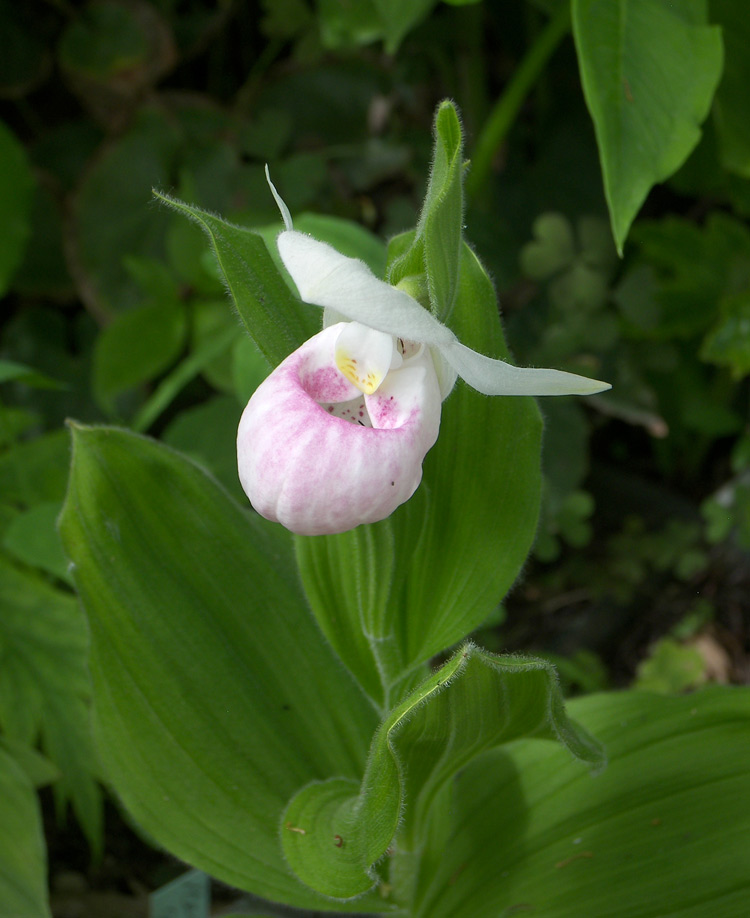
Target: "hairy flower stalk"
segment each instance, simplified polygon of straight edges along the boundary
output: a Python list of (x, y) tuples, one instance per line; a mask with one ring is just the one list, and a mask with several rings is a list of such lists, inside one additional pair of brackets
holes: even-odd
[(412, 495), (421, 481), (423, 459), (438, 437), (442, 401), (450, 393), (457, 376), (485, 395), (536, 395), (591, 394), (609, 388), (607, 383), (556, 370), (519, 368), (472, 351), (405, 291), (377, 279), (365, 264), (293, 229), (290, 213), (268, 179), (286, 226), (277, 241), (279, 253), (304, 302), (325, 308), (324, 328), (283, 361), (254, 393), (243, 414), (238, 430), (238, 465), (241, 484), (258, 513), (302, 535), (336, 533), (385, 518)]

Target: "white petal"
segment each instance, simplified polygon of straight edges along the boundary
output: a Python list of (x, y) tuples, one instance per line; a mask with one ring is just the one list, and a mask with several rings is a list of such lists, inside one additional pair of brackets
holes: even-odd
[(422, 412), (439, 419), (441, 399), (438, 382), (429, 352), (424, 350), (421, 355), (411, 360), (400, 369), (391, 371), (383, 383), (374, 394), (365, 396), (365, 403), (374, 428), (385, 430), (401, 428), (408, 424), (409, 420), (415, 413)]
[(376, 391), (394, 364), (401, 364), (401, 357), (396, 351), (394, 338), (390, 335), (378, 331), (356, 322), (344, 323), (336, 342), (334, 353), (336, 367), (348, 380), (362, 392), (368, 395)]
[[(474, 389), (488, 395), (588, 395), (611, 388), (607, 383), (558, 370), (522, 368), (480, 354), (461, 344), (452, 332), (405, 292), (377, 279), (363, 262), (343, 255), (327, 244), (295, 231), (285, 231), (279, 235), (277, 243), (281, 258), (295, 283), (303, 301), (333, 310), (339, 315), (397, 337), (424, 344), (439, 351), (444, 360)], [(452, 388), (451, 374), (442, 373), (437, 360), (443, 398)]]
[(513, 395), (536, 396), (563, 395), (589, 395), (611, 388), (610, 384), (594, 379), (554, 369), (519, 367), (479, 354), (455, 340), (449, 346), (441, 349), (443, 357), (470, 386), (485, 395)]
[(455, 384), (457, 377), (457, 372), (448, 362), (439, 348), (431, 348), (431, 353), (441, 392), (441, 397), (444, 401), (452, 390)]

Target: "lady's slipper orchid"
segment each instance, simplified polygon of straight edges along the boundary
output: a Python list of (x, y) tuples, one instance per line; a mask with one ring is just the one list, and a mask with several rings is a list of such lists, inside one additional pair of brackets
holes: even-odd
[(441, 405), (459, 375), (472, 387), (487, 395), (536, 395), (591, 394), (609, 388), (607, 383), (552, 369), (521, 368), (481, 355), (460, 343), (454, 334), (406, 292), (376, 278), (363, 262), (343, 255), (330, 246), (294, 230), (289, 212), (268, 178), (286, 227), (277, 239), (278, 251), (304, 302), (326, 308), (325, 328), (283, 361), (256, 390), (243, 413), (238, 432), (238, 464), (241, 483), (257, 512), (297, 533), (312, 535), (340, 532), (387, 517), (413, 494), (421, 480), (423, 459), (438, 436)]

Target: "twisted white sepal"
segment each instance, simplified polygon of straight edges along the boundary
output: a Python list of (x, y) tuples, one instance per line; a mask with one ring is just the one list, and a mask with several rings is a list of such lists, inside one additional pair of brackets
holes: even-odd
[[(404, 340), (423, 344), (437, 351), (444, 361), (473, 388), (486, 395), (587, 395), (610, 389), (609, 383), (553, 369), (521, 368), (480, 354), (462, 344), (450, 330), (405, 292), (378, 279), (362, 261), (343, 255), (327, 244), (293, 230), (285, 230), (279, 236), (277, 242), (280, 255), (304, 302), (320, 306), (342, 317)], [(447, 395), (455, 378), (441, 372), (441, 386), (443, 397)], [(443, 379), (444, 374), (449, 376), (447, 384)]]

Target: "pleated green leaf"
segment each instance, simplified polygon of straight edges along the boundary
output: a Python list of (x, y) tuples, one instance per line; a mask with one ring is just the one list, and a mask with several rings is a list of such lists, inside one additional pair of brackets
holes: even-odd
[(689, 696), (671, 698), (632, 692), (591, 696), (568, 703), (569, 713), (605, 743), (610, 761), (605, 772), (591, 780), (562, 749), (552, 744), (525, 740), (476, 760), (457, 777), (450, 831), (422, 856), (428, 868), (421, 873), (409, 914), (417, 918), (495, 918), (525, 913), (553, 918), (604, 916), (608, 918), (735, 918), (746, 913), (750, 887), (750, 808), (750, 760), (747, 754), (750, 690), (714, 687)]
[(620, 253), (631, 224), (652, 186), (670, 176), (685, 160), (700, 138), (699, 127), (708, 113), (722, 70), (722, 45), (720, 29), (708, 26), (706, 0), (683, 0), (678, 4), (667, 0), (572, 0), (572, 21), (584, 94), (594, 123), (614, 238)]
[[(486, 398), (459, 381), (443, 407), (440, 436), (425, 460), (423, 480), (415, 496), (384, 522), (340, 535), (296, 538), (297, 552), (305, 589), (323, 631), (365, 689), (388, 709), (396, 698), (393, 688), (396, 677), (462, 640), (491, 614), (518, 574), (534, 538), (540, 495), (540, 455), (541, 421), (535, 401), (527, 397)], [(464, 343), (492, 356), (507, 357), (493, 286), (471, 248), (463, 246), (458, 290), (450, 325)], [(413, 237), (404, 235), (391, 242), (391, 259), (408, 250)]]
[(40, 811), (36, 793), (31, 781), (13, 758), (4, 749), (0, 748), (0, 850), (0, 913), (9, 918), (50, 918), (51, 914), (46, 894), (47, 882), (46, 852)]
[[(336, 775), (359, 779), (377, 720), (375, 711), (335, 657), (310, 616), (298, 586), (289, 536), (283, 529), (241, 510), (216, 482), (179, 454), (143, 437), (122, 430), (73, 427), (73, 466), (60, 524), (64, 547), (74, 566), (74, 579), (90, 623), (95, 735), (106, 774), (134, 819), (157, 841), (180, 858), (233, 885), (277, 901), (305, 908), (337, 908), (305, 887), (293, 876), (281, 852), (282, 813), (290, 797), (308, 782)], [(362, 911), (382, 910), (379, 899), (362, 901)]]
[(154, 192), (157, 198), (197, 223), (207, 234), (233, 302), (250, 336), (271, 366), (275, 366), (310, 337), (320, 330), (320, 317), (316, 310), (304, 305), (293, 295), (276, 266), (261, 235), (247, 228), (236, 225), (208, 212), (159, 192)]
[(598, 768), (604, 763), (603, 749), (594, 740), (566, 716), (553, 667), (542, 660), (494, 656), (468, 644), (391, 711), (375, 735), (361, 786), (351, 779), (339, 778), (310, 784), (293, 799), (285, 815), (284, 851), (291, 866), (307, 884), (327, 895), (342, 898), (357, 896), (371, 888), (376, 876), (371, 869), (393, 844), (407, 851), (419, 850), (421, 833), (433, 801), (453, 775), (484, 750), (526, 736), (555, 738), (563, 745), (567, 754)]

